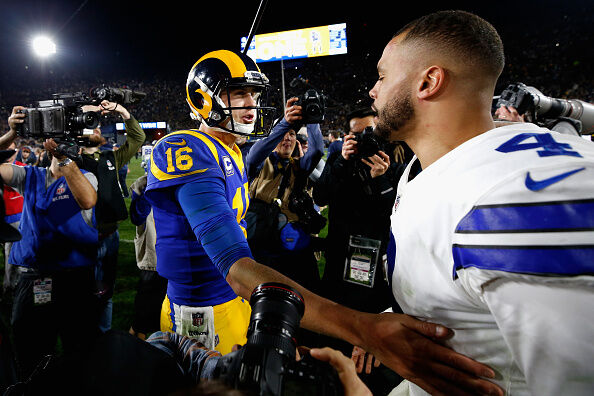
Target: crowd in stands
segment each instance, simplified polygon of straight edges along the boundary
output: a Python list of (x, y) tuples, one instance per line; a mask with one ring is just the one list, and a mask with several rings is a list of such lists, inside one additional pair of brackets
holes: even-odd
[[(538, 89), (547, 96), (556, 98), (579, 99), (590, 103), (594, 102), (593, 64), (585, 49), (590, 47), (592, 37), (584, 33), (592, 23), (592, 15), (571, 15), (558, 18), (554, 21), (548, 21), (547, 28), (521, 29), (522, 21), (516, 22), (517, 29), (502, 30), (502, 38), (505, 44), (506, 64), (495, 91), (499, 93), (510, 83), (520, 82)], [(103, 85), (128, 88), (145, 92), (147, 96), (139, 103), (128, 106), (141, 121), (167, 121), (170, 130), (196, 127), (195, 123), (190, 119), (185, 96), (185, 76), (170, 76), (139, 80), (121, 78), (109, 80), (79, 78), (75, 75), (69, 74), (62, 76), (54, 76), (51, 84), (34, 84), (26, 77), (12, 81), (0, 90), (0, 131), (8, 130), (6, 122), (13, 106), (19, 104), (27, 105), (42, 99), (49, 99), (55, 92), (89, 92), (91, 88)], [(313, 88), (326, 95), (327, 117), (321, 126), (324, 137), (332, 130), (344, 131), (345, 117), (348, 112), (370, 102), (368, 94), (377, 77), (376, 67), (379, 54), (367, 52), (289, 61), (284, 63), (285, 99), (302, 94), (306, 89)], [(271, 81), (270, 105), (277, 107), (277, 117), (282, 116), (281, 68), (278, 62), (260, 63), (260, 67)], [(305, 80), (307, 84), (299, 83), (292, 87), (290, 83), (297, 78)], [(117, 121), (113, 120), (102, 120), (103, 124)]]

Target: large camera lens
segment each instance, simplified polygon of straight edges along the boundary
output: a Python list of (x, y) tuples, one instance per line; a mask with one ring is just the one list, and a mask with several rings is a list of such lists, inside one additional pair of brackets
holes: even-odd
[(299, 324), (304, 312), (304, 301), (302, 296), (294, 289), (284, 284), (276, 283), (265, 283), (260, 285), (253, 291), (250, 301), (252, 311), (247, 336), (249, 344), (255, 344), (272, 347), (282, 353), (294, 358), (297, 344), (295, 337), (299, 328)]
[(72, 115), (69, 120), (69, 129), (75, 130), (88, 129), (93, 129), (98, 126), (99, 121), (99, 117), (97, 113), (93, 112), (81, 112)]

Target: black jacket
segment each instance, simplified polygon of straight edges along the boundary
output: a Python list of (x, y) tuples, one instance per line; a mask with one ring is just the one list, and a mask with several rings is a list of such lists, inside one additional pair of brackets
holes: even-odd
[(342, 280), (348, 250), (349, 236), (356, 235), (378, 240), (382, 242), (380, 258), (385, 253), (389, 240), (390, 216), (396, 195), (397, 184), (405, 166), (392, 162), (387, 172), (383, 175), (372, 179), (370, 175), (368, 166), (357, 160), (345, 160), (339, 151), (329, 157), (320, 179), (314, 184), (313, 195), (314, 200), (318, 206), (328, 205), (328, 231), (325, 254), (326, 262), (323, 279), (327, 293), (326, 297), (355, 309), (371, 312), (379, 312), (393, 305), (392, 293), (384, 280), (381, 259), (376, 270), (375, 285), (373, 289), (349, 283)]

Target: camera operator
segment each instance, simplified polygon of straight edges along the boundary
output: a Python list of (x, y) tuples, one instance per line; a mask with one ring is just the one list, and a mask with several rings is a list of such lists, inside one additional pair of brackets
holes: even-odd
[[(278, 229), (282, 227), (287, 233), (286, 237), (282, 234), (274, 240), (267, 239), (261, 243), (256, 243), (248, 230), (248, 241), (255, 260), (275, 269), (311, 290), (319, 290), (319, 272), (308, 227), (305, 223), (306, 218), (301, 218), (290, 203), (294, 194), (299, 193), (305, 198), (302, 205), (307, 205), (308, 196), (305, 190), (308, 176), (323, 155), (323, 141), (319, 124), (307, 124), (309, 147), (305, 155), (296, 137), (296, 132), (300, 129), (298, 124), (302, 117), (302, 107), (295, 104), (299, 98), (288, 99), (284, 117), (266, 138), (260, 140), (253, 145), (246, 162), (248, 174), (250, 198), (250, 208), (246, 217), (249, 231), (254, 226), (253, 221), (262, 221), (261, 217), (253, 217), (249, 215), (258, 210), (260, 206), (280, 204), (280, 216), (287, 219), (280, 224), (272, 226)], [(284, 246), (288, 238), (295, 246)], [(292, 226), (296, 234), (287, 235)], [(307, 209), (315, 211), (312, 202)]]
[[(381, 150), (368, 158), (361, 157), (358, 152), (359, 143), (356, 138), (368, 127), (374, 127), (374, 112), (369, 108), (360, 108), (347, 115), (347, 126), (350, 133), (345, 136), (342, 150), (330, 156), (319, 179), (315, 184), (313, 192), (314, 201), (320, 206), (328, 205), (328, 230), (325, 254), (326, 263), (322, 281), (322, 288), (324, 297), (354, 309), (372, 313), (379, 313), (395, 305), (390, 288), (384, 280), (382, 264), (382, 258), (386, 251), (389, 235), (389, 217), (396, 195), (396, 187), (404, 165)], [(389, 370), (382, 366), (380, 371), (364, 377), (364, 380), (374, 393), (386, 393), (398, 383), (400, 378)], [(332, 340), (331, 345), (350, 356), (354, 346), (338, 340)], [(365, 256), (369, 260), (360, 260)]]
[(98, 183), (97, 201), (96, 210), (97, 228), (99, 232), (99, 247), (97, 256), (98, 260), (96, 271), (97, 293), (104, 307), (100, 323), (102, 331), (107, 331), (111, 326), (112, 310), (112, 297), (115, 284), (119, 243), (118, 222), (127, 218), (127, 211), (120, 187), (118, 171), (134, 156), (145, 140), (145, 134), (138, 122), (121, 104), (103, 100), (99, 106), (87, 105), (83, 106), (84, 111), (99, 111), (103, 114), (116, 113), (120, 115), (124, 121), (127, 134), (126, 142), (116, 151), (108, 150), (102, 151), (98, 148), (106, 141), (101, 135), (101, 131), (97, 128), (89, 138), (89, 144), (83, 147), (81, 168), (93, 173), (97, 177)]
[[(95, 300), (93, 295), (94, 283), (93, 271), (96, 262), (97, 240), (97, 230), (94, 226), (93, 209), (97, 200), (96, 186), (97, 180), (93, 174), (80, 170), (74, 161), (68, 158), (54, 145), (49, 149), (53, 157), (49, 168), (0, 164), (0, 175), (3, 181), (21, 193), (24, 198), (22, 215), (19, 230), (23, 238), (13, 244), (10, 255), (10, 261), (20, 267), (21, 274), (15, 290), (11, 321), (16, 356), (20, 377), (27, 378), (42, 356), (53, 353), (58, 334), (65, 352), (71, 351), (83, 345), (97, 331), (97, 317)], [(0, 138), (0, 150), (9, 146), (16, 136), (17, 124), (22, 123), (25, 115), (17, 112), (25, 108), (16, 106), (8, 120), (10, 131)]]

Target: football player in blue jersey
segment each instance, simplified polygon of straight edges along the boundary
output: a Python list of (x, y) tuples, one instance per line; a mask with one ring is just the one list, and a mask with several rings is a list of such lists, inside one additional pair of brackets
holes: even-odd
[[(490, 383), (477, 377), (494, 375), (487, 367), (431, 341), (446, 338), (451, 334), (446, 328), (403, 315), (391, 314), (376, 315), (355, 311), (319, 297), (272, 269), (254, 261), (247, 243), (244, 216), (249, 203), (247, 177), (241, 153), (235, 142), (238, 135), (265, 136), (265, 120), (271, 109), (260, 105), (270, 83), (252, 59), (241, 53), (222, 50), (208, 53), (195, 63), (188, 76), (186, 94), (192, 117), (201, 122), (199, 129), (173, 132), (159, 141), (153, 149), (147, 184), (146, 195), (153, 208), (157, 237), (157, 272), (168, 280), (167, 295), (163, 304), (161, 328), (201, 340), (209, 348), (228, 354), (234, 344), (244, 344), (250, 313), (247, 299), (255, 287), (264, 282), (281, 282), (296, 288), (304, 296), (306, 307), (302, 324), (305, 328), (339, 338), (366, 348), (397, 372), (413, 372), (426, 383), (442, 382), (444, 377), (455, 386), (482, 392), (492, 389)], [(285, 110), (285, 120), (294, 125), (301, 121), (301, 106), (289, 105)]]

